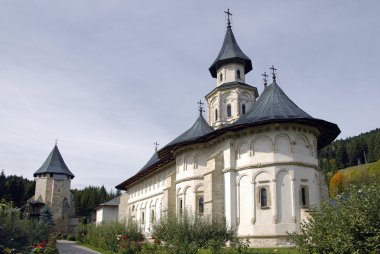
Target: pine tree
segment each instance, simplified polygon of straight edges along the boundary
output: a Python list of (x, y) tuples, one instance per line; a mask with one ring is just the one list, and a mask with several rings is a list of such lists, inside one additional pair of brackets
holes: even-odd
[(40, 222), (47, 224), (51, 226), (55, 224), (54, 223), (52, 213), (49, 208), (48, 206), (45, 206), (41, 209), (40, 214), (40, 219), (39, 217)]

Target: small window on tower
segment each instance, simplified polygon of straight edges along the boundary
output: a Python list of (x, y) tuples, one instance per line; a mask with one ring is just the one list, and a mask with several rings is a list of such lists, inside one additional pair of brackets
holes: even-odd
[(236, 77), (237, 75), (237, 79), (241, 79), (240, 70), (237, 70)]
[(246, 108), (245, 104), (242, 104), (242, 114), (244, 115), (246, 112)]
[(198, 196), (198, 214), (202, 215), (204, 212), (204, 197), (202, 196)]
[(229, 103), (227, 106), (227, 117), (231, 117), (231, 106)]
[(223, 74), (221, 72), (219, 76), (220, 81), (224, 80), (223, 79)]
[(183, 200), (181, 197), (179, 200), (178, 208), (180, 216), (181, 214), (182, 216), (183, 210)]
[(215, 121), (219, 120), (218, 119), (218, 111), (219, 110), (215, 109)]

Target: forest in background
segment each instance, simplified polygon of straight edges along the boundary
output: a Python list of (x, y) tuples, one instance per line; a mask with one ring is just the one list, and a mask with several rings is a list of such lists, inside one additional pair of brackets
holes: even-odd
[(323, 148), (318, 151), (319, 165), (323, 172), (330, 178), (337, 170), (349, 167), (367, 163), (374, 162), (380, 159), (380, 129), (378, 128), (376, 129), (356, 136), (338, 140)]

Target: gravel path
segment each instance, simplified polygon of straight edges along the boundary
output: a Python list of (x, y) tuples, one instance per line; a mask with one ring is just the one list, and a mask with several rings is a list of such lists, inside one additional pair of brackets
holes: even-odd
[(61, 240), (57, 240), (57, 248), (60, 254), (100, 254), (99, 252), (92, 250), (83, 246), (77, 244), (73, 241)]

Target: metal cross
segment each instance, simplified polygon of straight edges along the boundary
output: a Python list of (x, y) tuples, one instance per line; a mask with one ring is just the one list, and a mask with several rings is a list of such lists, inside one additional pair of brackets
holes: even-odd
[(155, 149), (156, 152), (157, 150), (159, 145), (156, 141), (154, 144), (153, 142)]
[(231, 21), (230, 16), (232, 16), (232, 14), (229, 10), (229, 7), (227, 11), (224, 12), (227, 14), (227, 23), (228, 27), (231, 27)]
[(58, 140), (59, 139), (55, 139), (55, 146), (57, 146)]
[(203, 110), (203, 106), (204, 104), (200, 99), (200, 101), (196, 103), (199, 105), (199, 109), (198, 109), (200, 113), (201, 114), (206, 111)]
[(267, 86), (267, 80), (268, 76), (265, 71), (262, 75), (263, 76), (264, 86)]
[(272, 65), (273, 66), (269, 69), (272, 70), (272, 77), (275, 82), (276, 79), (276, 73), (274, 73), (278, 70)]

